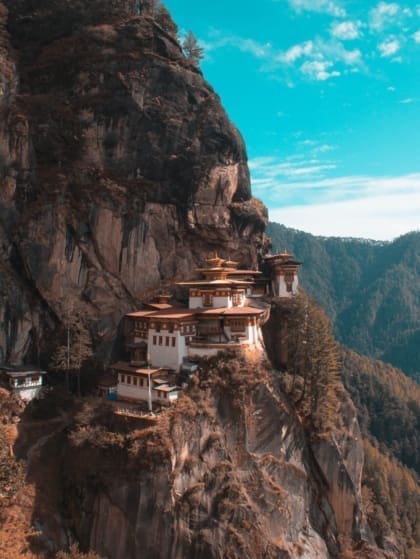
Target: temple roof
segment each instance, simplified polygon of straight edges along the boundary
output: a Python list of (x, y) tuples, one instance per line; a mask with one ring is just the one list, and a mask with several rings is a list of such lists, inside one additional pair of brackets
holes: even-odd
[(224, 286), (229, 287), (234, 287), (252, 285), (253, 283), (252, 281), (244, 280), (238, 280), (226, 278), (227, 279), (204, 280), (200, 280), (185, 282), (181, 282), (176, 285), (191, 287), (202, 287), (206, 286), (213, 287), (211, 286), (218, 287)]
[(224, 307), (216, 308), (203, 308), (199, 308), (183, 310), (179, 308), (175, 308), (170, 311), (161, 310), (151, 311), (141, 311), (127, 314), (126, 316), (132, 318), (139, 318), (146, 317), (151, 319), (166, 320), (174, 320), (193, 319), (200, 316), (255, 316), (263, 313), (265, 311), (254, 307), (236, 307), (228, 308)]
[(265, 311), (261, 309), (257, 309), (253, 307), (233, 307), (231, 308), (218, 308), (200, 309), (196, 309), (196, 314), (199, 314), (201, 316), (213, 316), (217, 315), (228, 316), (252, 316), (259, 315), (265, 312)]
[(119, 371), (124, 372), (146, 376), (151, 376), (155, 374), (161, 373), (165, 370), (161, 368), (140, 368), (135, 366), (131, 366), (128, 362), (118, 362), (109, 366), (111, 369), (115, 369)]

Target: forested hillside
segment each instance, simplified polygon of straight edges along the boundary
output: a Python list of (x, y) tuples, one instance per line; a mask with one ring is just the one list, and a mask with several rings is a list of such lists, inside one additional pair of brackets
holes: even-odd
[(360, 427), (365, 436), (371, 436), (387, 448), (402, 463), (420, 473), (420, 388), (399, 370), (382, 362), (361, 356), (350, 350), (343, 349), (342, 371), (344, 383), (358, 409)]
[(341, 342), (359, 352), (393, 364), (415, 379), (419, 381), (420, 342), (420, 232), (411, 232), (389, 243), (364, 240), (318, 237), (270, 222), (266, 233), (272, 238), (273, 252), (286, 248), (302, 261), (301, 282), (307, 292), (322, 305), (333, 321), (336, 335)]
[(342, 379), (358, 410), (358, 418), (364, 440), (365, 454), (365, 465), (363, 475), (364, 496), (370, 525), (374, 531), (380, 545), (384, 544), (383, 539), (392, 530), (405, 545), (412, 548), (410, 557), (418, 557), (420, 540), (420, 498), (417, 475), (420, 471), (420, 447), (418, 434), (420, 430), (420, 388), (399, 370), (381, 362), (361, 356), (350, 350), (342, 348)]

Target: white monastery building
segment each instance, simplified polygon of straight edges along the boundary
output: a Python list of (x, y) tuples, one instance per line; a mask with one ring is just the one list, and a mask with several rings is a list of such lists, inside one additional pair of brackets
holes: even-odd
[(44, 371), (29, 365), (23, 365), (21, 366), (0, 366), (0, 373), (3, 379), (7, 384), (8, 388), (12, 390), (12, 392), (18, 395), (24, 401), (28, 402), (40, 396), (43, 386), (43, 378), (47, 373)]
[(264, 260), (271, 270), (272, 281), (271, 282), (271, 289), (273, 297), (280, 297), (285, 298), (297, 295), (299, 283), (298, 272), (298, 268), (302, 263), (294, 260), (293, 255), (285, 251), (279, 254), (266, 256)]
[(299, 263), (292, 260), (292, 255), (285, 253), (280, 255), (266, 257), (265, 260), (272, 272), (273, 279), (263, 278), (260, 271), (237, 268), (238, 263), (215, 256), (206, 260), (207, 267), (195, 270), (202, 278), (176, 284), (188, 290), (188, 308), (169, 304), (170, 295), (162, 295), (157, 302), (144, 304), (145, 309), (125, 315), (126, 346), (130, 354), (130, 361), (116, 363), (111, 367), (118, 376), (117, 391), (118, 398), (135, 401), (142, 400), (148, 401), (150, 410), (152, 402), (171, 403), (178, 398), (178, 387), (169, 381), (172, 372), (178, 372), (185, 361), (200, 357), (210, 357), (225, 349), (239, 350), (244, 349), (263, 350), (261, 325), (268, 319), (270, 306), (261, 299), (271, 291), (273, 296), (290, 297), (296, 294), (298, 285), (297, 270)]

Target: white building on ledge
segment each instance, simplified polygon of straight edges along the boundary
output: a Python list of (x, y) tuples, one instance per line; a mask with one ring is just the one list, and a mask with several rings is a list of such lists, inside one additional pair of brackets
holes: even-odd
[(27, 402), (39, 397), (43, 387), (43, 376), (47, 374), (46, 372), (32, 366), (22, 365), (24, 366), (0, 366), (0, 373), (3, 379), (7, 384), (8, 388), (12, 390), (12, 392), (16, 394), (23, 400)]
[(176, 387), (158, 381), (163, 369), (178, 371), (185, 360), (197, 357), (210, 357), (225, 349), (249, 349), (262, 350), (263, 345), (261, 327), (269, 315), (269, 306), (259, 300), (265, 289), (257, 279), (262, 273), (255, 270), (242, 270), (237, 268), (237, 263), (216, 257), (207, 259), (207, 267), (196, 270), (203, 278), (193, 281), (177, 284), (188, 289), (188, 308), (170, 305), (168, 296), (162, 296), (158, 302), (145, 304), (146, 309), (127, 314), (125, 318), (126, 346), (130, 354), (130, 363), (117, 363), (111, 367), (118, 375), (117, 391), (119, 398), (154, 401), (168, 403), (175, 400), (178, 395)]
[(286, 250), (282, 253), (274, 255), (269, 255), (264, 258), (266, 264), (268, 265), (271, 272), (271, 290), (274, 297), (290, 298), (297, 295), (299, 283), (298, 269), (301, 264), (301, 262), (294, 260), (293, 255), (289, 253)]

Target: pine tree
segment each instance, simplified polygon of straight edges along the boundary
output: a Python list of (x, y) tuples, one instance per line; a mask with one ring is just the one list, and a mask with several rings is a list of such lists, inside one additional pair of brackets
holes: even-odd
[(67, 388), (70, 389), (70, 374), (77, 374), (77, 391), (80, 396), (80, 380), (82, 368), (93, 357), (92, 340), (89, 330), (89, 322), (90, 316), (86, 309), (80, 305), (64, 305), (64, 309), (62, 323), (61, 343), (56, 346), (55, 350), (52, 354), (50, 362), (52, 369), (64, 372), (66, 376), (66, 380)]
[(197, 39), (194, 34), (189, 30), (183, 41), (182, 46), (186, 58), (192, 62), (197, 65), (203, 59), (204, 55), (204, 48), (200, 47)]
[(332, 334), (330, 321), (322, 310), (306, 295), (302, 294), (293, 300), (288, 317), (288, 370), (293, 379), (290, 392), (300, 413), (309, 428), (314, 430), (318, 434), (329, 430), (334, 424), (338, 409), (338, 401), (337, 390), (340, 386), (339, 375), (339, 356), (338, 347)]

